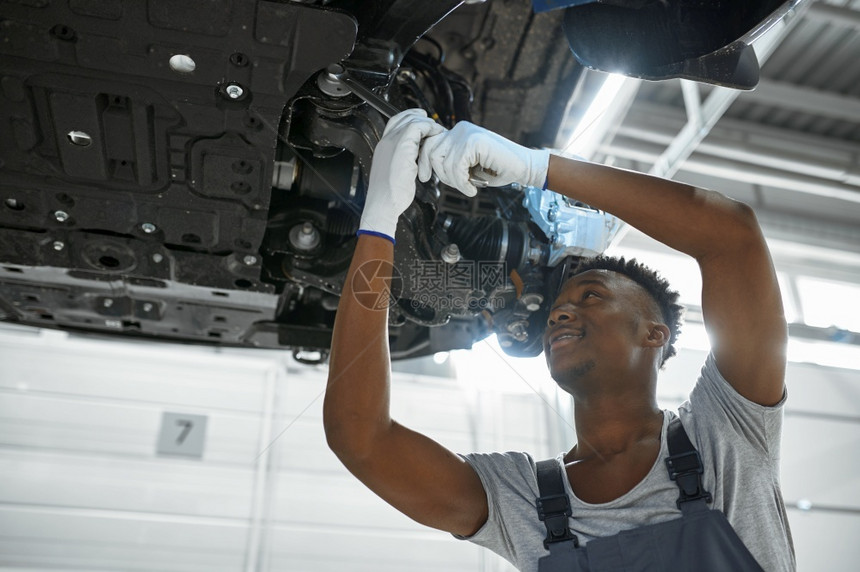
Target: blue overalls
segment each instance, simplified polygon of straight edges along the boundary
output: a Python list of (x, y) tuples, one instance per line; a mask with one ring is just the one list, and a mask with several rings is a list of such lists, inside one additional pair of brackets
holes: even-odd
[(710, 493), (704, 490), (701, 480), (703, 469), (701, 457), (690, 441), (679, 419), (675, 418), (670, 422), (667, 432), (669, 455), (666, 460), (670, 479), (676, 482), (680, 492), (677, 504), (683, 515), (678, 519), (623, 531), (613, 536), (594, 539), (581, 548), (576, 536), (568, 527), (571, 505), (564, 487), (565, 476), (555, 459), (537, 462), (537, 473), (540, 496), (537, 500), (538, 515), (548, 529), (544, 544), (551, 553), (539, 560), (538, 572), (728, 572), (747, 572), (763, 570), (737, 535), (722, 512), (706, 506), (712, 499)]

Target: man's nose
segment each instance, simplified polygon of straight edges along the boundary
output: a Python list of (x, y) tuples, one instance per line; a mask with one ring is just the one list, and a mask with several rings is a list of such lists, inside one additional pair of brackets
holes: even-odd
[(576, 315), (572, 308), (568, 303), (553, 309), (550, 313), (546, 324), (551, 327), (561, 322), (571, 321), (576, 319)]

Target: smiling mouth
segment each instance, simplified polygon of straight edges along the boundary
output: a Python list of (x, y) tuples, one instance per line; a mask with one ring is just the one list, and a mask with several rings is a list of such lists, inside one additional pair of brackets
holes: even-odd
[(550, 349), (560, 345), (564, 345), (570, 343), (581, 340), (584, 336), (584, 332), (563, 332), (553, 336), (549, 341), (549, 345)]

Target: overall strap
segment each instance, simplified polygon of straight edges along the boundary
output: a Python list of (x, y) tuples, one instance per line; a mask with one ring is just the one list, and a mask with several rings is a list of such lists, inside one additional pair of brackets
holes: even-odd
[(675, 417), (669, 424), (667, 431), (667, 438), (669, 455), (665, 460), (670, 479), (675, 482), (681, 492), (676, 503), (679, 509), (683, 511), (685, 507), (689, 508), (694, 505), (684, 503), (702, 500), (698, 505), (704, 507), (704, 503), (712, 503), (712, 495), (705, 490), (702, 482), (703, 464), (699, 453), (692, 444), (679, 418)]
[(568, 527), (568, 518), (572, 513), (570, 501), (564, 487), (564, 475), (558, 462), (554, 458), (537, 462), (537, 478), (540, 497), (536, 499), (536, 503), (539, 519), (544, 522), (547, 532), (547, 536), (544, 541), (544, 547), (549, 548), (550, 544), (565, 541), (572, 540), (575, 547), (579, 546), (578, 539)]

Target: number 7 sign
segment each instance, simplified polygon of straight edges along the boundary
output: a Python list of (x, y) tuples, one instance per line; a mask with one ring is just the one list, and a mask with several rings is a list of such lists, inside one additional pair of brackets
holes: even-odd
[(203, 453), (207, 420), (207, 416), (168, 412), (163, 412), (156, 450), (159, 455), (181, 456), (201, 458)]

